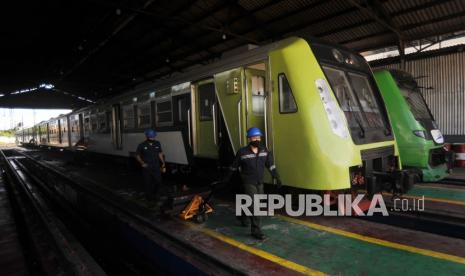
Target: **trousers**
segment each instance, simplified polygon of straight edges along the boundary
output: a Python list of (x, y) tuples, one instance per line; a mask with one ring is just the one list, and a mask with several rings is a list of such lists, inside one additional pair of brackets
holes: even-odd
[(162, 183), (161, 172), (149, 167), (150, 168), (144, 168), (143, 170), (144, 188), (145, 196), (147, 200), (155, 200), (159, 198), (159, 194)]
[[(264, 188), (263, 184), (256, 184), (244, 183), (243, 185), (244, 193), (248, 195), (253, 198), (255, 194), (263, 194), (264, 192)], [(251, 215), (253, 216), (249, 217), (251, 225), (251, 230), (252, 234), (257, 233), (261, 233), (261, 230), (260, 217)], [(247, 218), (243, 213), (240, 218), (242, 220), (248, 219)], [(250, 208), (251, 211), (253, 211), (254, 206), (252, 205)]]

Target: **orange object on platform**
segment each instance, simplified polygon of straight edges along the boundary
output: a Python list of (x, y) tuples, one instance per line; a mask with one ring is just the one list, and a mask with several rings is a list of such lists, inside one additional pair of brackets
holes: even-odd
[(204, 204), (205, 212), (207, 214), (213, 212), (213, 208), (207, 203), (205, 203), (201, 195), (194, 195), (193, 199), (190, 202), (184, 209), (181, 213), (180, 216), (182, 219), (186, 220), (190, 219), (199, 214), (199, 210), (201, 205)]

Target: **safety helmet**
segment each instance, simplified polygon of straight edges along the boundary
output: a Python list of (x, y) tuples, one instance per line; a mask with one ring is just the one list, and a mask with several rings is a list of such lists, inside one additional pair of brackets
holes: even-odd
[(263, 135), (260, 129), (256, 127), (252, 127), (247, 130), (247, 138), (248, 138), (256, 136), (263, 136)]
[(146, 129), (145, 132), (145, 136), (148, 138), (155, 138), (157, 134), (155, 130), (150, 128), (151, 129)]

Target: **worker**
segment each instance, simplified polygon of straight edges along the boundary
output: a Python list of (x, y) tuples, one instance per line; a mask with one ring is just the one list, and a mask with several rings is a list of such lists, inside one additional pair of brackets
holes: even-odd
[(160, 142), (155, 139), (157, 132), (153, 129), (147, 129), (145, 132), (146, 140), (138, 145), (136, 152), (136, 158), (143, 170), (144, 187), (146, 199), (151, 201), (154, 200), (158, 200), (161, 187), (162, 183), (161, 173), (166, 171), (165, 160)]
[[(243, 191), (248, 195), (252, 197), (257, 194), (264, 194), (263, 179), (265, 167), (269, 170), (273, 178), (277, 180), (278, 189), (280, 188), (281, 182), (274, 164), (272, 154), (266, 147), (261, 144), (261, 137), (263, 135), (260, 129), (255, 127), (253, 127), (247, 130), (248, 146), (239, 149), (230, 168), (231, 171), (226, 178), (227, 183), (231, 179), (232, 173), (240, 169), (240, 173), (243, 185)], [(260, 218), (256, 216), (250, 216), (251, 228), (251, 235), (255, 238), (261, 240), (266, 236), (262, 233), (260, 223)], [(240, 219), (243, 226), (247, 226), (247, 218), (243, 214)], [(249, 209), (253, 211), (253, 206)]]

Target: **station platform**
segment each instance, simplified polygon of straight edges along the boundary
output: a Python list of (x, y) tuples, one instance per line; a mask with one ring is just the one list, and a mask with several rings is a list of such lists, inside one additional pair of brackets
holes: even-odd
[[(264, 217), (262, 221), (263, 229), (268, 238), (263, 241), (257, 241), (250, 236), (250, 229), (242, 227), (234, 215), (234, 204), (226, 199), (218, 198), (213, 201), (214, 212), (204, 225), (182, 220), (175, 214), (169, 217), (159, 217), (154, 206), (144, 200), (137, 181), (139, 176), (126, 171), (114, 170), (110, 173), (111, 168), (97, 167), (93, 164), (88, 166), (81, 166), (61, 160), (60, 153), (36, 152), (35, 157), (41, 156), (41, 162), (46, 162), (75, 179), (81, 179), (85, 185), (108, 198), (116, 200), (120, 206), (135, 213), (160, 231), (168, 233), (171, 238), (188, 245), (197, 252), (195, 256), (207, 256), (216, 262), (233, 269), (234, 273), (255, 275), (300, 274), (320, 275), (329, 274), (348, 275), (377, 274), (381, 275), (404, 274), (439, 275), (445, 273), (461, 275), (465, 274), (465, 240), (397, 227), (351, 217), (289, 217), (282, 214), (271, 217)], [(201, 263), (195, 262), (195, 258), (186, 251), (172, 253), (185, 263), (169, 261), (175, 265), (195, 274), (209, 273), (212, 268)], [(146, 241), (139, 238), (134, 238), (135, 234), (131, 232), (132, 241), (138, 243), (145, 253), (151, 251), (150, 242), (164, 244), (161, 240)], [(164, 246), (164, 250), (175, 250)], [(93, 208), (87, 204), (86, 209)]]

